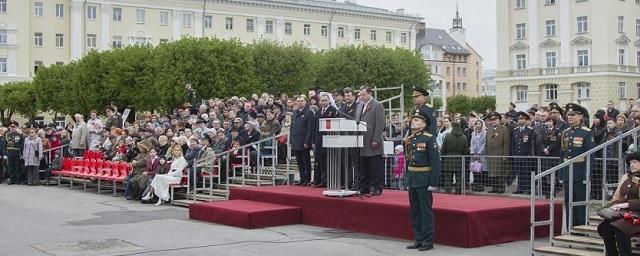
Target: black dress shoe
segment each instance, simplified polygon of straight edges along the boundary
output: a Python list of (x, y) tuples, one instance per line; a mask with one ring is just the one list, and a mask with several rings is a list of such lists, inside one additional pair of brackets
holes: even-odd
[(422, 245), (416, 244), (412, 244), (405, 247), (408, 249), (419, 249), (421, 246)]
[(369, 191), (359, 191), (359, 194), (362, 195), (369, 196), (371, 192)]
[(493, 189), (488, 192), (489, 193), (499, 193), (499, 190)]
[(518, 190), (512, 193), (513, 194), (523, 194), (524, 192), (525, 191)]
[(296, 186), (302, 186), (304, 183), (300, 181), (296, 182), (293, 184)]
[(431, 245), (430, 243), (430, 245), (425, 246), (421, 246), (417, 249), (420, 251), (425, 251), (430, 250), (434, 248), (432, 243)]
[(374, 196), (379, 196), (383, 193), (382, 192), (381, 190), (376, 190), (372, 192), (371, 195)]

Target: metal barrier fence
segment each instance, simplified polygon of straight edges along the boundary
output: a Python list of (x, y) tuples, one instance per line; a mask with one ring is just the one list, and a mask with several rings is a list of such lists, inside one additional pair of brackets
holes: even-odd
[[(618, 184), (618, 179), (625, 173), (626, 167), (624, 163), (628, 146), (633, 144), (637, 149), (638, 143), (638, 135), (640, 127), (636, 127), (587, 151), (580, 155), (547, 169), (540, 173), (530, 176), (530, 184), (536, 184), (545, 180), (555, 180), (564, 175), (563, 189), (568, 193), (564, 200), (564, 210), (567, 217), (562, 224), (569, 232), (573, 232), (574, 223), (581, 225), (589, 223), (591, 206), (596, 205), (605, 206)], [(549, 226), (549, 236), (548, 245), (552, 244), (555, 226), (554, 209), (556, 198), (552, 193), (548, 200), (543, 200), (536, 191), (530, 191), (530, 249), (532, 254), (535, 247), (535, 227)], [(549, 204), (549, 220), (535, 220), (536, 205)], [(558, 185), (550, 182), (550, 189), (555, 190)], [(580, 178), (584, 172), (584, 181), (576, 180)]]

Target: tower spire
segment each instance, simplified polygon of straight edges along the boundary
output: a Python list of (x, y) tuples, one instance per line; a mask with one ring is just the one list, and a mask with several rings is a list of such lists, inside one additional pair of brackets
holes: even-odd
[(460, 28), (462, 28), (462, 21), (463, 21), (459, 14), (459, 1), (457, 0), (456, 3), (456, 15), (454, 19), (453, 20), (453, 29)]

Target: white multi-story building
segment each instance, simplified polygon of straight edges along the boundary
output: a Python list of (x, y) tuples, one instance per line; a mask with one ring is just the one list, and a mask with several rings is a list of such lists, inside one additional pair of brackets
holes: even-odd
[(185, 36), (200, 37), (237, 38), (243, 42), (266, 39), (288, 43), (301, 42), (316, 52), (344, 45), (364, 44), (415, 49), (416, 33), (416, 24), (422, 21), (421, 17), (407, 14), (400, 10), (392, 11), (359, 5), (349, 1), (340, 2), (329, 0), (0, 0), (0, 84), (10, 81), (31, 79), (39, 66), (67, 63), (82, 57), (91, 50), (103, 51), (132, 44), (156, 44), (177, 40)]
[(495, 96), (496, 94), (496, 70), (494, 69), (486, 69), (482, 70), (481, 78), (482, 82), (481, 94), (484, 96)]
[(521, 110), (534, 104), (547, 105), (551, 102), (567, 103), (574, 102), (581, 104), (589, 109), (591, 114), (596, 109), (605, 106), (607, 101), (612, 100), (622, 109), (626, 108), (627, 99), (640, 97), (640, 0), (497, 0), (497, 18), (498, 36), (497, 40), (498, 62), (496, 85), (497, 107), (499, 111), (507, 110), (509, 102), (514, 102)]

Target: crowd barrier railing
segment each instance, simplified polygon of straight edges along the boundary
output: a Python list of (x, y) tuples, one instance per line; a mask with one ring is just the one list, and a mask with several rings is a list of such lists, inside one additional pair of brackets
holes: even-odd
[[(624, 162), (626, 150), (624, 148), (624, 143), (638, 145), (638, 135), (640, 127), (636, 127), (593, 148), (582, 154), (571, 159), (566, 159), (561, 163), (540, 173), (530, 175), (530, 184), (535, 184), (547, 180), (555, 180), (561, 175), (565, 176), (568, 182), (563, 182), (563, 189), (567, 191), (574, 191), (574, 187), (584, 186), (585, 194), (577, 194), (582, 197), (574, 202), (574, 193), (569, 193), (564, 207), (565, 215), (570, 217), (564, 219), (562, 224), (569, 232), (573, 232), (574, 223), (572, 217), (577, 207), (585, 207), (577, 210), (584, 211), (584, 223), (588, 224), (592, 204), (591, 203), (592, 198), (596, 198), (595, 202), (601, 206), (606, 205), (611, 189), (616, 187), (619, 178), (624, 173), (626, 168)], [(551, 194), (548, 200), (543, 201), (535, 191), (530, 191), (530, 249), (532, 254), (535, 247), (535, 228), (542, 226), (549, 226), (549, 236), (548, 245), (552, 244), (556, 225), (554, 215), (555, 194)], [(545, 203), (549, 204), (549, 220), (535, 220), (536, 204)], [(584, 182), (575, 181), (574, 172), (581, 172), (584, 168)], [(550, 189), (555, 190), (557, 184), (550, 182)], [(600, 194), (601, 198), (592, 196), (592, 191)], [(592, 190), (593, 185), (600, 186), (595, 188), (597, 192)], [(596, 177), (596, 182), (591, 181)], [(613, 153), (610, 151), (618, 151)]]

